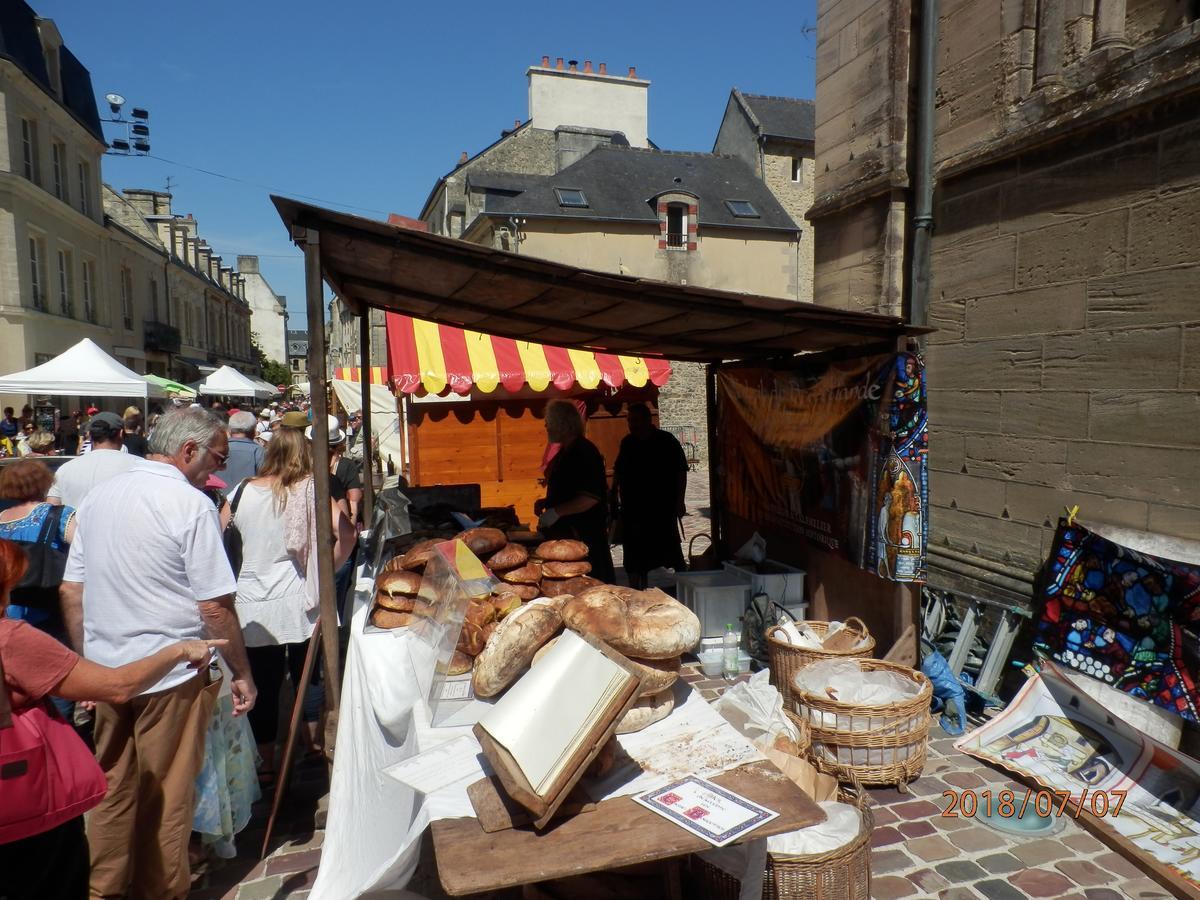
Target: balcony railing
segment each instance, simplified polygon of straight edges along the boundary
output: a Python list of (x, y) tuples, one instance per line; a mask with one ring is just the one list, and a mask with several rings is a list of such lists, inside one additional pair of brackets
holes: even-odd
[(181, 333), (177, 327), (161, 322), (145, 321), (144, 326), (144, 350), (149, 351), (154, 351), (170, 353), (178, 353), (181, 348)]

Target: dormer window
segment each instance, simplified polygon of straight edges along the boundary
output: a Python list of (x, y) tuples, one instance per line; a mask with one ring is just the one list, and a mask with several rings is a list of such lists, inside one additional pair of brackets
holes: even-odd
[(555, 193), (560, 207), (567, 208), (588, 208), (589, 204), (583, 191), (576, 189), (571, 189), (555, 188)]
[(680, 203), (670, 203), (667, 207), (667, 218), (666, 239), (668, 248), (679, 249), (686, 249), (687, 244), (688, 224), (687, 205)]
[(725, 204), (733, 216), (737, 218), (760, 218), (759, 214), (751, 202), (744, 200), (726, 200)]

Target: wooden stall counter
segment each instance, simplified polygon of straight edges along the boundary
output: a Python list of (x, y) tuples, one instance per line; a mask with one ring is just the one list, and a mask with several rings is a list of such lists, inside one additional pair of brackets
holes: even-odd
[[(656, 861), (711, 849), (711, 845), (635, 802), (628, 796), (602, 801), (590, 810), (553, 823), (541, 833), (528, 826), (486, 833), (477, 818), (469, 817), (433, 821), (431, 828), (440, 881), (446, 893), (456, 897)], [(778, 817), (747, 834), (746, 841), (791, 831), (821, 822), (825, 816), (816, 803), (769, 762), (757, 762), (722, 774), (711, 779), (717, 784), (779, 813)]]

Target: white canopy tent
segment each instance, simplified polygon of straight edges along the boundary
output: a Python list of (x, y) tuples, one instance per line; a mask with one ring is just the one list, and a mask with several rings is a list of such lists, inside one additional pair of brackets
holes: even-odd
[(141, 397), (144, 402), (153, 397), (158, 398), (166, 396), (162, 388), (149, 382), (136, 372), (117, 361), (91, 340), (86, 338), (49, 361), (33, 368), (0, 377), (0, 393), (57, 396), (106, 397)]
[(268, 388), (265, 384), (252, 379), (228, 365), (222, 366), (202, 380), (191, 385), (201, 394), (213, 396), (226, 396), (249, 397), (260, 399), (266, 399), (278, 392), (272, 387)]
[(280, 394), (278, 387), (261, 378), (252, 378), (251, 380), (256, 384), (260, 386), (265, 390), (270, 391), (270, 395), (273, 396)]
[[(377, 441), (381, 460), (385, 463), (390, 460), (396, 471), (404, 471), (404, 449), (402, 445), (400, 419), (396, 398), (385, 385), (372, 384), (370, 388), (372, 428), (372, 438)], [(331, 380), (338, 402), (349, 415), (361, 410), (361, 383), (334, 379)]]

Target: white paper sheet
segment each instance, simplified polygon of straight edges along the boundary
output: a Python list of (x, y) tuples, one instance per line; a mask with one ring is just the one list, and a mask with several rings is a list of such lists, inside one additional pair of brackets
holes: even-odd
[(423, 794), (428, 794), (448, 788), (467, 779), (478, 780), (484, 764), (481, 747), (473, 736), (463, 735), (385, 769), (387, 775)]
[(705, 779), (689, 776), (652, 791), (635, 796), (634, 801), (716, 847), (723, 847), (777, 817), (778, 813)]

